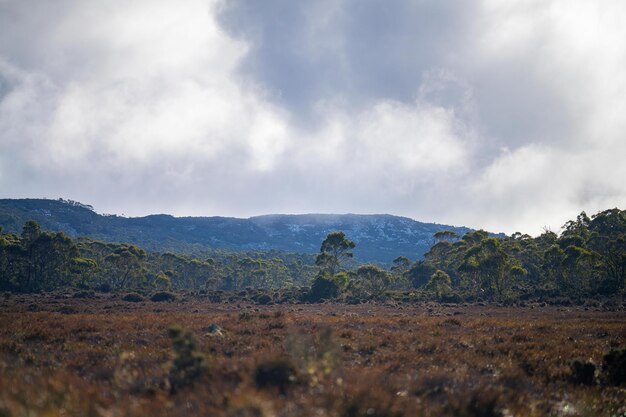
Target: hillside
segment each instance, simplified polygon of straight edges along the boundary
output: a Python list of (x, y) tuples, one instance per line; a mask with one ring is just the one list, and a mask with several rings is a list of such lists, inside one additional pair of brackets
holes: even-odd
[(19, 232), (24, 222), (31, 219), (40, 223), (43, 229), (64, 232), (72, 237), (83, 236), (110, 242), (126, 242), (136, 244), (152, 251), (168, 251), (185, 252), (206, 249), (253, 250), (277, 250), (301, 253), (316, 253), (325, 235), (334, 230), (344, 231), (349, 238), (358, 244), (354, 254), (360, 262), (388, 262), (401, 255), (412, 259), (421, 258), (433, 242), (432, 235), (440, 230), (453, 230), (462, 235), (471, 229), (419, 222), (408, 218), (389, 215), (323, 214), (288, 215), (270, 215), (253, 217), (246, 219), (222, 217), (175, 217), (168, 215), (154, 215), (130, 218), (96, 213), (91, 206), (70, 201), (39, 199), (0, 199), (0, 224), (6, 232)]

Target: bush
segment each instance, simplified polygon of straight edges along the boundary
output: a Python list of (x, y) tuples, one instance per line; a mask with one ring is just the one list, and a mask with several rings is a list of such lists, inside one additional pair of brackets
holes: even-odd
[(503, 413), (498, 409), (498, 394), (492, 391), (483, 389), (478, 389), (473, 392), (463, 395), (459, 395), (452, 403), (449, 410), (452, 411), (452, 415), (462, 417), (502, 417)]
[(273, 416), (274, 414), (267, 404), (261, 400), (248, 396), (239, 396), (230, 401), (230, 404), (226, 416), (229, 417), (264, 417)]
[(393, 402), (382, 398), (380, 394), (365, 391), (358, 394), (347, 401), (341, 413), (341, 417), (401, 417), (405, 415), (398, 411), (393, 410)]
[(90, 291), (84, 290), (86, 291), (79, 291), (73, 294), (72, 298), (80, 299), (95, 298), (95, 293), (94, 291)]
[(111, 285), (108, 283), (104, 283), (97, 287), (97, 291), (104, 293), (110, 293), (112, 290)]
[(266, 305), (271, 303), (272, 301), (272, 297), (267, 294), (263, 294), (254, 298), (256, 302), (257, 303), (261, 305)]
[(212, 291), (207, 293), (207, 297), (210, 302), (212, 302), (217, 303), (222, 301), (224, 297), (224, 295), (223, 291)]
[(150, 299), (151, 301), (156, 302), (161, 302), (172, 301), (176, 300), (176, 295), (170, 292), (164, 292), (158, 292), (152, 295)]
[(442, 294), (440, 298), (440, 301), (445, 303), (449, 303), (458, 304), (463, 302), (463, 298), (457, 293), (451, 292), (453, 293), (446, 294)]
[(621, 349), (614, 349), (604, 355), (603, 360), (602, 369), (605, 381), (610, 385), (618, 386), (626, 383), (626, 347)]
[(140, 295), (136, 293), (131, 293), (124, 295), (122, 298), (123, 301), (132, 302), (139, 302), (143, 301), (143, 297)]
[(170, 393), (175, 393), (181, 388), (190, 385), (199, 377), (205, 373), (208, 369), (204, 355), (203, 355), (196, 350), (196, 343), (192, 335), (189, 331), (185, 331), (178, 327), (169, 327), (168, 334), (172, 341), (174, 356), (172, 360), (167, 378), (169, 383)]
[(570, 365), (571, 373), (569, 378), (570, 382), (577, 384), (588, 385), (593, 385), (595, 380), (595, 376), (596, 366), (592, 362), (588, 362), (581, 360), (573, 360)]
[(276, 387), (281, 395), (286, 395), (288, 386), (295, 382), (296, 378), (295, 377), (296, 374), (293, 366), (289, 361), (282, 359), (259, 363), (254, 371), (254, 379), (256, 386), (260, 389), (270, 387)]
[(452, 318), (450, 318), (443, 320), (441, 323), (442, 326), (451, 327), (459, 327), (462, 325), (460, 321), (456, 319)]
[(336, 298), (339, 292), (339, 288), (337, 284), (333, 281), (322, 276), (317, 276), (315, 279), (311, 288), (307, 295), (307, 301), (314, 302), (319, 302), (325, 299), (325, 300)]
[(206, 328), (206, 332), (205, 336), (218, 337), (222, 338), (223, 336), (224, 338), (224, 333), (222, 329), (218, 324), (212, 323)]
[(78, 309), (72, 306), (67, 305), (62, 307), (58, 310), (58, 311), (63, 314), (76, 314), (80, 311)]

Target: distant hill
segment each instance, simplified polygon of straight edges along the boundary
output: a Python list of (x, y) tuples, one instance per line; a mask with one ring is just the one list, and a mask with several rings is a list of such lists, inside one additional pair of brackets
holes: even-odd
[(389, 215), (325, 214), (281, 215), (269, 215), (253, 217), (246, 219), (222, 217), (175, 217), (168, 215), (154, 215), (130, 218), (96, 213), (91, 206), (67, 200), (27, 199), (0, 199), (0, 224), (6, 232), (20, 232), (23, 224), (28, 220), (35, 220), (46, 230), (61, 231), (73, 237), (85, 236), (104, 241), (133, 243), (152, 251), (190, 252), (205, 249), (250, 250), (276, 250), (300, 253), (314, 253), (319, 251), (320, 244), (330, 231), (341, 230), (356, 243), (355, 256), (360, 262), (389, 262), (398, 256), (405, 256), (411, 259), (421, 258), (433, 242), (432, 235), (441, 230), (452, 230), (461, 235), (468, 232), (469, 228), (419, 222), (408, 218)]

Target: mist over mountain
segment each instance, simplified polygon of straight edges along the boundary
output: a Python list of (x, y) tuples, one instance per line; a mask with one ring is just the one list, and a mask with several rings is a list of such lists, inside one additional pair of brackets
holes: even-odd
[(359, 262), (389, 262), (400, 255), (412, 259), (421, 258), (433, 242), (432, 234), (444, 230), (451, 230), (461, 235), (467, 232), (469, 228), (421, 222), (408, 218), (385, 214), (375, 215), (343, 214), (312, 214), (292, 215), (276, 214), (252, 217), (247, 219), (224, 217), (178, 217), (162, 214), (128, 218), (115, 215), (98, 214), (91, 206), (73, 201), (40, 199), (0, 199), (0, 224), (6, 232), (18, 232), (27, 220), (36, 220), (45, 230), (62, 231), (71, 237), (84, 236), (109, 242), (124, 242), (136, 244), (151, 251), (189, 252), (206, 249), (249, 250), (276, 250), (301, 253), (316, 253), (322, 241), (330, 231), (341, 230), (356, 243), (355, 256)]

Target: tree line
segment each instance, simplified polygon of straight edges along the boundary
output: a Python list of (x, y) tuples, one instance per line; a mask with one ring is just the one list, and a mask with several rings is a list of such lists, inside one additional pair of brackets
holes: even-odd
[(572, 298), (605, 297), (624, 293), (626, 285), (626, 211), (611, 208), (589, 217), (583, 212), (576, 219), (566, 223), (560, 235), (548, 230), (534, 238), (526, 234), (516, 233), (510, 236), (496, 237), (483, 230), (472, 231), (460, 236), (451, 231), (440, 231), (433, 236), (436, 242), (425, 255), (424, 259), (413, 262), (405, 257), (397, 257), (389, 269), (374, 265), (361, 265), (355, 270), (342, 270), (341, 263), (353, 256), (351, 251), (356, 245), (341, 232), (330, 233), (322, 244), (316, 262), (321, 269), (312, 287), (321, 299), (342, 297), (348, 299), (379, 298), (388, 295), (390, 290), (409, 292), (415, 298), (433, 298), (445, 301), (523, 299), (567, 296)]
[(249, 287), (270, 290), (292, 285), (306, 285), (317, 272), (312, 255), (265, 253), (242, 253), (215, 251), (203, 259), (172, 253), (150, 253), (135, 245), (108, 243), (85, 238), (72, 239), (61, 232), (46, 232), (34, 221), (28, 221), (23, 227), (21, 234), (3, 234), (0, 227), (0, 291), (19, 292), (43, 292), (69, 287), (107, 291), (140, 289), (183, 290), (214, 290), (235, 291)]
[(244, 253), (216, 251), (205, 257), (194, 257), (171, 253), (150, 253), (135, 245), (107, 243), (85, 238), (72, 239), (63, 234), (43, 231), (35, 221), (27, 221), (20, 234), (0, 234), (0, 291), (23, 292), (40, 292), (69, 287), (109, 290), (150, 289), (208, 291), (238, 291), (248, 288), (271, 290), (290, 288), (308, 288), (306, 298), (311, 301), (326, 299), (361, 300), (398, 296), (404, 299), (472, 300), (519, 299), (566, 296), (578, 298), (611, 296), (624, 293), (626, 285), (626, 211), (611, 208), (589, 217), (584, 212), (564, 225), (560, 234), (547, 230), (537, 237), (516, 233), (510, 236), (493, 236), (482, 230), (472, 231), (460, 236), (450, 230), (434, 234), (435, 242), (423, 258), (416, 261), (401, 256), (385, 267), (371, 264), (360, 265), (354, 262), (352, 251), (357, 245), (341, 231), (331, 232), (322, 243), (317, 256), (274, 253)]

